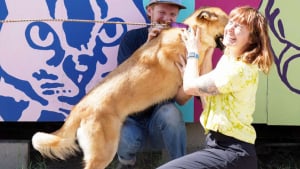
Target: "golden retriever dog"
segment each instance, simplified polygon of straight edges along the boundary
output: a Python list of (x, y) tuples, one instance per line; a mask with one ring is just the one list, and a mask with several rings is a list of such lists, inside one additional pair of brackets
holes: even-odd
[[(41, 132), (37, 132), (32, 139), (33, 147), (43, 155), (52, 158), (56, 158), (65, 160), (68, 156), (76, 154), (76, 151), (82, 150), (85, 163), (85, 169), (102, 169), (108, 166), (113, 159), (117, 150), (121, 129), (123, 122), (128, 115), (138, 112), (154, 104), (174, 97), (182, 84), (180, 72), (175, 63), (180, 63), (180, 55), (186, 55), (186, 48), (181, 39), (180, 33), (183, 28), (170, 28), (162, 31), (158, 36), (142, 46), (128, 59), (114, 70), (106, 77), (94, 88), (74, 107), (61, 128), (50, 134)], [(224, 28), (227, 23), (227, 14), (219, 8), (213, 7), (199, 8), (189, 17), (183, 22), (191, 28), (201, 27), (201, 38), (202, 46), (199, 56), (204, 56), (208, 47), (216, 47), (217, 44), (215, 40), (222, 36)], [(200, 58), (199, 66), (203, 60)]]

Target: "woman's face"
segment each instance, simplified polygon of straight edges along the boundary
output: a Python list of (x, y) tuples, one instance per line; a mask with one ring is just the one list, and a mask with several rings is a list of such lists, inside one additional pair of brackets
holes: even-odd
[(223, 41), (224, 45), (228, 48), (233, 48), (239, 51), (242, 51), (248, 43), (249, 42), (249, 38), (250, 32), (246, 25), (244, 25), (231, 19), (230, 19), (225, 27), (224, 32), (224, 37)]

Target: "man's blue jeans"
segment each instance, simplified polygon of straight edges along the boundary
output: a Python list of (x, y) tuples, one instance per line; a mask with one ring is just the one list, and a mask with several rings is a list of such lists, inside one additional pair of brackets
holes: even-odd
[(181, 156), (185, 155), (186, 151), (186, 131), (185, 124), (183, 120), (181, 112), (177, 108), (173, 102), (165, 102), (167, 103), (160, 104), (155, 107), (154, 111), (150, 117), (142, 118), (138, 120), (130, 117), (128, 117), (124, 123), (121, 131), (121, 135), (118, 149), (117, 153), (118, 155), (119, 161), (125, 165), (134, 165), (136, 160), (136, 153), (145, 150), (159, 150), (165, 148), (170, 156), (170, 159), (174, 159)]

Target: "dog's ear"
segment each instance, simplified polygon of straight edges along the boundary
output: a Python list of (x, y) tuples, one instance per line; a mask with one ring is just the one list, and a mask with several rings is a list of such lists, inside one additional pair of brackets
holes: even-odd
[(208, 20), (213, 21), (218, 19), (217, 15), (214, 13), (212, 13), (208, 11), (203, 10), (205, 11), (201, 11), (199, 15), (198, 14), (198, 18)]
[(223, 35), (217, 35), (215, 38), (216, 46), (217, 44), (216, 48), (218, 48), (222, 50), (222, 52), (225, 48), (225, 46), (222, 41), (223, 41)]

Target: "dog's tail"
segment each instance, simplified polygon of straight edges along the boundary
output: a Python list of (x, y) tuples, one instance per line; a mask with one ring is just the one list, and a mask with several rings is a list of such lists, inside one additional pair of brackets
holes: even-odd
[(79, 149), (78, 145), (76, 144), (76, 140), (72, 138), (64, 138), (51, 134), (40, 132), (38, 132), (33, 136), (32, 141), (33, 148), (39, 151), (42, 155), (53, 159), (60, 159), (64, 160), (69, 156), (76, 154), (76, 153)]
[(59, 136), (42, 132), (38, 132), (33, 136), (32, 141), (32, 143), (33, 147), (37, 150), (44, 156), (54, 159), (59, 159), (64, 160), (69, 156), (76, 154), (77, 151), (79, 151), (79, 148), (76, 142), (76, 138), (63, 138)]
[(48, 133), (40, 132), (35, 133), (32, 138), (32, 144), (34, 148), (35, 149), (41, 153), (41, 155), (48, 157), (48, 158), (65, 160), (68, 156), (74, 155), (79, 151), (79, 147), (77, 143), (76, 142), (76, 132), (78, 128), (79, 123), (74, 123), (70, 124), (70, 121), (67, 120), (62, 127), (58, 130), (52, 133)]

